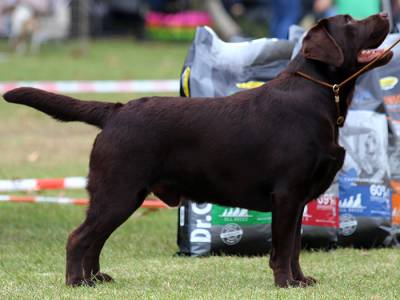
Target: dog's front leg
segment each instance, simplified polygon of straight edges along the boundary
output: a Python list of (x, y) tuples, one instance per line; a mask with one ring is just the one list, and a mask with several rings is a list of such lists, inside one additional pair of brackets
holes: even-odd
[(297, 280), (301, 282), (306, 286), (315, 284), (317, 281), (313, 278), (309, 276), (304, 276), (300, 264), (299, 259), (301, 248), (301, 231), (302, 217), (304, 209), (304, 205), (301, 210), (301, 212), (297, 220), (294, 245), (291, 261), (291, 268), (294, 281), (295, 280)]
[(275, 283), (278, 287), (301, 286), (303, 285), (301, 281), (294, 279), (291, 268), (292, 257), (294, 248), (296, 231), (297, 227), (298, 219), (301, 214), (302, 207), (299, 201), (296, 197), (289, 194), (281, 194), (275, 193), (272, 202), (272, 249), (270, 259), (270, 267), (272, 267)]

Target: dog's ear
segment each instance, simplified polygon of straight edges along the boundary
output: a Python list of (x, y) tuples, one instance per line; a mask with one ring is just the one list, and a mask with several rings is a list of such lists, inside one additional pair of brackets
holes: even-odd
[(302, 53), (305, 58), (310, 59), (316, 60), (338, 67), (342, 66), (344, 59), (343, 51), (331, 35), (330, 35), (325, 26), (326, 20), (322, 20), (317, 24), (311, 28), (303, 40)]

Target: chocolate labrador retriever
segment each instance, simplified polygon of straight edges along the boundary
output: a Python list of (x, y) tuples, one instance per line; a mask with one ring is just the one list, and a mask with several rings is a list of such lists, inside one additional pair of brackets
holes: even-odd
[[(112, 281), (111, 276), (100, 272), (99, 257), (106, 240), (143, 202), (151, 191), (170, 206), (177, 206), (184, 196), (199, 202), (208, 202), (260, 211), (272, 211), (272, 248), (270, 262), (276, 285), (281, 287), (314, 285), (316, 280), (303, 274), (299, 263), (301, 218), (304, 206), (327, 189), (343, 163), (345, 152), (338, 144), (338, 113), (344, 118), (351, 101), (355, 79), (343, 86), (340, 92), (340, 101), (337, 108), (332, 90), (299, 75), (298, 70), (317, 80), (329, 83), (341, 82), (382, 53), (382, 50), (372, 50), (380, 45), (389, 32), (388, 15), (378, 14), (358, 22), (345, 14), (322, 20), (306, 34), (300, 53), (277, 78), (258, 88), (241, 92), (227, 97), (208, 99), (190, 99), (175, 97), (145, 97), (125, 104), (84, 101), (31, 88), (19, 88), (6, 93), (3, 98), (9, 102), (31, 106), (61, 121), (81, 121), (101, 128), (91, 152), (88, 191), (91, 199), (85, 221), (70, 234), (67, 245), (66, 284), (71, 285), (93, 285), (97, 281)], [(374, 67), (388, 63), (392, 54), (377, 61)]]

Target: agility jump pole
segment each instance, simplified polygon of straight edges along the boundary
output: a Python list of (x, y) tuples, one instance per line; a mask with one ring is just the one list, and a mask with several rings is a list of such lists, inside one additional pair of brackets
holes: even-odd
[(64, 178), (58, 178), (36, 179), (24, 179), (4, 180), (0, 180), (0, 192), (32, 191), (49, 190), (74, 189), (84, 189), (87, 184), (87, 179), (84, 177), (68, 177)]
[[(68, 177), (64, 178), (29, 179), (0, 180), (0, 193), (9, 192), (27, 192), (49, 190), (60, 190), (83, 189), (87, 186), (87, 179), (84, 177)], [(0, 195), (0, 202), (37, 203), (51, 203), (62, 204), (85, 205), (89, 204), (89, 200), (87, 199), (62, 197), (36, 196), (24, 196), (4, 195)], [(158, 199), (154, 198), (150, 198), (145, 200), (141, 207), (150, 209), (165, 208), (169, 208), (166, 204)]]
[(37, 179), (24, 179), (4, 180), (0, 180), (0, 192), (32, 191), (49, 190), (74, 189), (84, 189), (87, 184), (87, 179), (84, 177), (68, 177), (64, 178), (59, 178)]
[[(89, 199), (74, 198), (60, 197), (36, 196), (24, 196), (4, 195), (0, 195), (0, 202), (28, 203), (48, 203), (61, 204), (84, 205), (89, 205)], [(141, 206), (143, 208), (152, 209), (167, 208), (169, 207), (160, 200), (153, 198), (155, 199), (146, 199)]]

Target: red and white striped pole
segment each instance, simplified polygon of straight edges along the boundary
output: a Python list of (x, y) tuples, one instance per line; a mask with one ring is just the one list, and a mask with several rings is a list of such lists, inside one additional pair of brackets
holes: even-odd
[[(89, 205), (89, 199), (77, 198), (58, 197), (40, 196), (24, 196), (4, 195), (0, 195), (0, 202), (28, 203), (47, 203), (62, 204), (85, 205)], [(169, 208), (166, 204), (158, 199), (154, 198), (150, 198), (145, 200), (141, 207), (144, 208), (152, 209), (165, 208)]]
[(87, 183), (87, 179), (83, 177), (66, 177), (68, 178), (30, 179), (1, 180), (0, 181), (0, 192), (4, 192), (27, 191), (50, 190), (69, 189), (84, 189)]
[[(9, 192), (24, 192), (48, 190), (84, 189), (87, 184), (87, 179), (84, 177), (67, 177), (65, 178), (30, 179), (0, 180), (0, 193)], [(34, 196), (26, 195), (22, 196), (8, 195), (0, 195), (0, 202), (16, 202), (39, 203), (73, 204), (74, 205), (89, 205), (89, 199), (43, 196)], [(160, 208), (169, 208), (166, 204), (158, 199), (154, 198), (150, 199), (146, 199), (141, 207), (153, 209)]]

